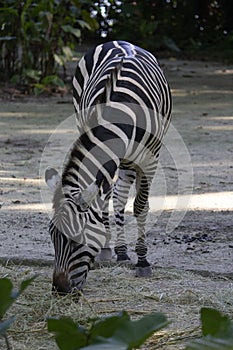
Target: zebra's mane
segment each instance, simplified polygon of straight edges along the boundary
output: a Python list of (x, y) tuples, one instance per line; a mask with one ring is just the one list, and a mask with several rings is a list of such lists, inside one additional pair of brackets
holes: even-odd
[(70, 198), (72, 196), (72, 192), (76, 193), (80, 191), (78, 184), (77, 182), (76, 184), (76, 188), (72, 187), (73, 191), (71, 191), (69, 184), (68, 175), (69, 177), (69, 171), (72, 167), (72, 160), (74, 157), (74, 155), (78, 150), (81, 144), (81, 142), (79, 138), (74, 142), (74, 143), (70, 151), (64, 166), (63, 168), (62, 175), (61, 179), (54, 193), (53, 200), (53, 209), (58, 209), (63, 202), (64, 202), (66, 198)]
[(64, 195), (62, 189), (62, 185), (60, 182), (56, 189), (54, 193), (53, 200), (53, 210), (54, 208), (56, 212), (56, 209), (58, 209), (61, 203), (64, 199)]

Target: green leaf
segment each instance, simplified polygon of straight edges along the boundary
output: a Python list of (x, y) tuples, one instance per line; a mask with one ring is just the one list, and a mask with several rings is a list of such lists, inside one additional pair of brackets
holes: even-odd
[(36, 275), (32, 277), (23, 281), (20, 286), (19, 290), (13, 290), (11, 294), (12, 298), (16, 299), (17, 298), (21, 295), (28, 286), (34, 281), (37, 276)]
[(204, 336), (203, 338), (194, 340), (189, 344), (186, 350), (227, 350), (233, 350), (233, 324), (227, 316), (223, 315), (218, 311), (214, 309), (206, 308), (202, 308), (201, 312), (202, 332)]
[(34, 91), (35, 95), (38, 95), (42, 93), (46, 90), (46, 86), (42, 84), (38, 83), (37, 82), (34, 86)]
[(62, 66), (65, 64), (65, 57), (62, 55), (54, 54), (54, 58), (57, 63)]
[(2, 319), (5, 313), (8, 309), (19, 296), (28, 286), (35, 278), (36, 276), (33, 277), (28, 279), (22, 282), (20, 286), (19, 290), (13, 290), (13, 285), (9, 278), (1, 278), (0, 281), (0, 319)]
[(28, 78), (32, 80), (33, 81), (38, 82), (40, 80), (41, 76), (41, 72), (37, 70), (31, 69), (24, 69), (23, 72), (23, 76)]
[(55, 86), (64, 87), (65, 85), (62, 79), (61, 80), (58, 76), (54, 75), (50, 75), (43, 78), (41, 83), (45, 86), (53, 85)]
[(77, 22), (80, 26), (82, 29), (88, 28), (86, 29), (91, 30), (92, 29), (90, 25), (90, 24), (83, 20), (77, 20)]
[(47, 320), (48, 326), (48, 331), (51, 332), (55, 333), (55, 337), (57, 345), (58, 345), (60, 350), (71, 350), (78, 349), (87, 345), (87, 337), (82, 328), (79, 328), (71, 318), (67, 318), (53, 319), (52, 318)]
[(11, 294), (12, 294), (13, 286), (12, 282), (7, 278), (3, 278), (1, 279), (0, 280), (0, 319), (2, 319), (4, 315), (7, 310), (11, 305), (14, 301)]
[(230, 334), (232, 329), (231, 322), (228, 316), (223, 315), (218, 311), (214, 309), (207, 308), (203, 308), (202, 307), (201, 312), (202, 332), (204, 336), (207, 335), (217, 336)]
[(6, 15), (16, 16), (18, 15), (18, 11), (14, 9), (11, 7), (6, 7), (8, 8), (2, 7), (0, 9), (1, 16), (5, 15), (8, 14)]
[(11, 317), (11, 318), (4, 321), (0, 321), (0, 334), (4, 334), (6, 331), (15, 320), (15, 317)]
[(76, 37), (79, 38), (81, 37), (81, 33), (80, 29), (72, 27), (73, 26), (67, 25), (62, 25), (61, 28), (62, 28), (64, 32), (72, 34)]
[(37, 278), (37, 275), (34, 275), (34, 276), (23, 281), (22, 281), (20, 286), (19, 293), (22, 294), (29, 285), (33, 283), (32, 282)]
[(90, 331), (91, 340), (97, 337), (101, 337), (110, 338), (119, 327), (125, 327), (123, 326), (127, 323), (126, 322), (130, 321), (129, 315), (125, 312), (122, 312), (122, 313), (116, 316), (107, 317), (101, 320), (100, 320), (95, 324), (93, 326)]
[(139, 320), (135, 321), (129, 321), (122, 326), (124, 327), (119, 327), (113, 336), (114, 339), (128, 345), (128, 349), (132, 349), (138, 347), (144, 343), (146, 339), (152, 335), (156, 331), (162, 328), (168, 324), (166, 317), (162, 314), (158, 313), (147, 315)]
[(214, 338), (210, 336), (206, 336), (206, 337), (202, 339), (198, 339), (191, 342), (186, 348), (186, 350), (233, 350), (233, 342), (231, 341), (222, 339)]
[(62, 46), (62, 51), (67, 60), (71, 60), (73, 57), (73, 53), (71, 49), (69, 48), (71, 47), (65, 46), (63, 48)]
[(81, 13), (83, 19), (90, 27), (92, 31), (93, 29), (93, 31), (98, 29), (99, 27), (99, 25), (95, 18), (91, 17), (89, 12), (85, 10), (84, 9)]
[(14, 84), (18, 84), (19, 83), (21, 78), (19, 74), (15, 74), (15, 76), (14, 74), (10, 80), (11, 83)]

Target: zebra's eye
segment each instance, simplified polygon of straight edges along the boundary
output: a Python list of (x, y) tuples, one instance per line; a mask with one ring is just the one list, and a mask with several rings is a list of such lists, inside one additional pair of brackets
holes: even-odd
[(70, 241), (70, 247), (71, 253), (72, 253), (78, 249), (79, 245), (79, 244), (71, 240)]
[(77, 208), (79, 212), (87, 212), (90, 206), (86, 203), (81, 204), (83, 205), (76, 204)]
[(76, 202), (76, 200), (70, 198), (64, 205), (63, 203), (63, 206), (68, 205), (69, 205), (69, 207), (76, 215), (77, 211), (81, 213), (86, 212), (87, 212), (90, 206), (86, 203), (85, 202), (79, 203)]

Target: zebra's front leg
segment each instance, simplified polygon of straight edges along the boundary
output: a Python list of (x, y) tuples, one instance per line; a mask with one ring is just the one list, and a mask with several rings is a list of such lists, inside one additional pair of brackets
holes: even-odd
[(152, 270), (150, 264), (147, 259), (147, 250), (148, 252), (146, 240), (145, 227), (147, 216), (149, 209), (149, 203), (148, 201), (150, 185), (152, 181), (153, 177), (140, 174), (136, 181), (137, 194), (134, 203), (134, 216), (136, 217), (138, 229), (138, 236), (135, 248), (136, 254), (137, 252), (138, 261), (136, 265), (136, 277), (150, 277), (152, 274)]
[(135, 179), (135, 170), (121, 168), (119, 171), (119, 176), (114, 188), (113, 196), (114, 214), (115, 214), (116, 232), (117, 236), (114, 250), (117, 256), (117, 261), (126, 261), (130, 260), (130, 259), (127, 253), (127, 246), (124, 228), (124, 216), (125, 208), (128, 198), (130, 188), (133, 183)]

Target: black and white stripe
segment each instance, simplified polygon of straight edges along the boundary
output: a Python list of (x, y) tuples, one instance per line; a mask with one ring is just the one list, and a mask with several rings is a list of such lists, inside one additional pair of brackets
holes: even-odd
[[(115, 248), (118, 260), (128, 260), (127, 243), (124, 231), (124, 210), (131, 185), (136, 182), (136, 195), (134, 203), (134, 214), (137, 220), (138, 228), (138, 237), (135, 249), (138, 256), (136, 271), (137, 276), (148, 276), (152, 272), (146, 257), (147, 253), (147, 248), (145, 240), (145, 222), (149, 207), (148, 202), (150, 187), (156, 168), (163, 137), (169, 125), (171, 109), (171, 99), (169, 87), (164, 75), (155, 58), (151, 53), (124, 41), (114, 41), (98, 46), (90, 51), (79, 61), (73, 81), (73, 98), (78, 128), (80, 135), (72, 150), (60, 181), (56, 178), (56, 189), (54, 197), (54, 216), (51, 223), (50, 231), (55, 250), (55, 260), (54, 283), (56, 289), (61, 292), (66, 292), (81, 288), (90, 267), (90, 263), (102, 248), (109, 249), (110, 233), (108, 210), (108, 201), (112, 193), (115, 213), (117, 238)], [(58, 175), (54, 176), (54, 169), (50, 169), (46, 175), (47, 180)]]

